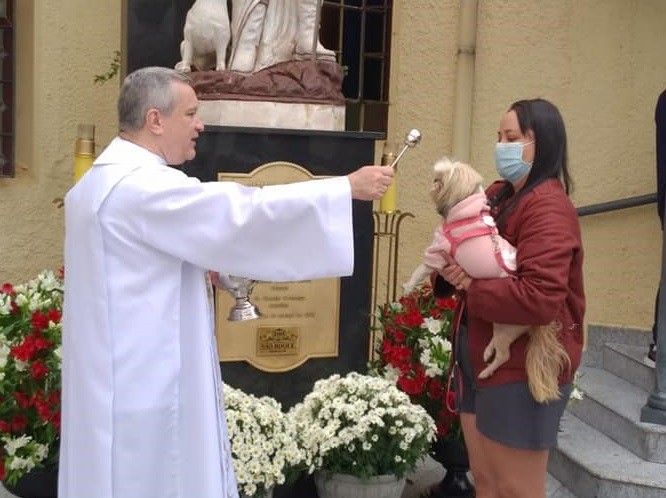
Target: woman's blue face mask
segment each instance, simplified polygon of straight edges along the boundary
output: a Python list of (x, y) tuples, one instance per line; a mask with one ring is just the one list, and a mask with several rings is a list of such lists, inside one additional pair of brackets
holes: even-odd
[(514, 184), (528, 174), (532, 165), (523, 161), (523, 154), (524, 146), (535, 143), (532, 141), (526, 143), (520, 142), (500, 142), (496, 143), (495, 153), (496, 169), (499, 176)]

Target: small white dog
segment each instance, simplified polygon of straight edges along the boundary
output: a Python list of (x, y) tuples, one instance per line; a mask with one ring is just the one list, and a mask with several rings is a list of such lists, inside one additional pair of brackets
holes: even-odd
[[(408, 282), (402, 286), (408, 293), (419, 283), (448, 264), (442, 253), (448, 253), (474, 279), (511, 277), (516, 272), (516, 249), (500, 235), (491, 216), (487, 198), (484, 192), (481, 175), (469, 165), (444, 158), (434, 164), (434, 179), (430, 194), (442, 221), (436, 228), (431, 245), (425, 251), (423, 263), (416, 268)], [(558, 338), (559, 327), (556, 323), (530, 328), (520, 325), (494, 323), (493, 328), (493, 338), (484, 351), (484, 361), (493, 361), (480, 373), (479, 378), (489, 378), (496, 369), (510, 358), (510, 343), (529, 330), (530, 336), (526, 359), (529, 389), (537, 402), (544, 402), (559, 399), (560, 393), (558, 382), (559, 372), (571, 362)]]
[(182, 72), (190, 73), (192, 67), (200, 71), (213, 70), (225, 70), (226, 64), (227, 49), (230, 38), (230, 25), (228, 9), (226, 0), (196, 0), (187, 14), (183, 32), (184, 38), (180, 46), (181, 59), (174, 68)]

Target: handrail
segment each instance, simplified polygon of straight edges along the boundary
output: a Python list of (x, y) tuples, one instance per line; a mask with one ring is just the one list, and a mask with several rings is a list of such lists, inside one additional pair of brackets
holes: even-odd
[(633, 197), (600, 203), (590, 205), (577, 208), (577, 212), (579, 217), (606, 212), (639, 206), (657, 202), (657, 193), (656, 193), (642, 195)]

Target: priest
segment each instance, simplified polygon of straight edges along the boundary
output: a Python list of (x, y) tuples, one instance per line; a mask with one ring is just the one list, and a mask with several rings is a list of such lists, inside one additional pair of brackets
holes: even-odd
[(264, 188), (248, 187), (230, 182), (201, 182), (172, 167), (194, 158), (196, 141), (204, 126), (197, 116), (197, 99), (186, 75), (167, 68), (141, 68), (126, 77), (118, 99), (119, 134), (65, 197), (65, 260), (66, 286), (63, 315), (62, 373), (62, 419), (58, 495), (69, 498), (238, 498), (220, 392), (221, 380), (213, 327), (213, 313), (207, 295), (207, 270), (260, 280), (287, 281), (351, 275), (353, 268), (352, 198), (367, 201), (379, 198), (392, 182), (393, 170), (386, 166), (365, 166), (346, 176)]

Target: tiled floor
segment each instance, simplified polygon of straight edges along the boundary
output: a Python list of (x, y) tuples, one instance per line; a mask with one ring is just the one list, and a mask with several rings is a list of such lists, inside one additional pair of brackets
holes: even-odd
[[(403, 493), (402, 498), (419, 498), (421, 494), (428, 490), (432, 486), (437, 483), (444, 477), (445, 471), (438, 463), (428, 457), (423, 463), (415, 474), (409, 476), (408, 482)], [(547, 484), (547, 498), (575, 498), (572, 494), (557, 481), (548, 475)], [(8, 492), (0, 484), (0, 498), (14, 498), (16, 497)]]

